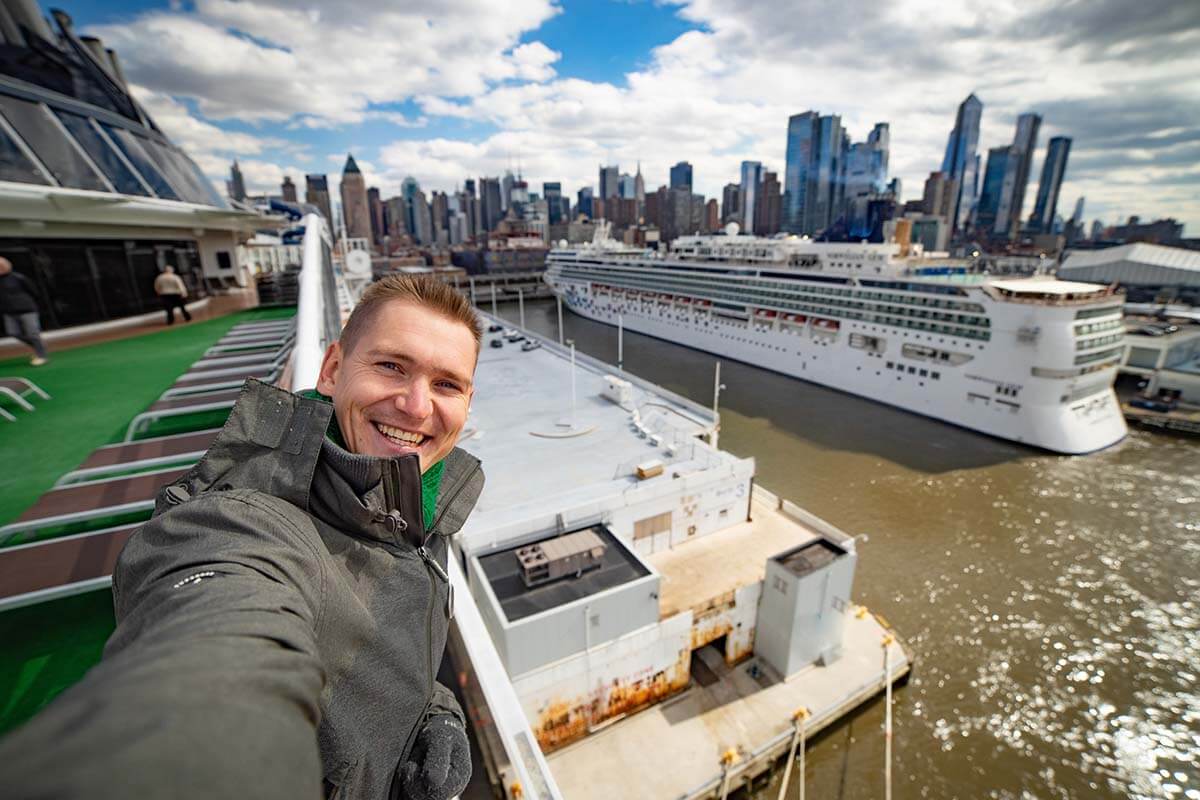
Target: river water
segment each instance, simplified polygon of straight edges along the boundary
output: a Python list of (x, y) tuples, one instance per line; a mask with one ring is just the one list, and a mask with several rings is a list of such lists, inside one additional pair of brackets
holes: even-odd
[[(917, 658), (912, 678), (894, 697), (893, 797), (898, 798), (1200, 798), (1200, 442), (1133, 430), (1124, 442), (1094, 455), (1065, 458), (1041, 453), (740, 363), (722, 363), (721, 448), (756, 458), (758, 482), (850, 533), (864, 535), (854, 592), (857, 600), (891, 621)], [(808, 798), (884, 798), (883, 702), (878, 700), (810, 746), (806, 787)], [(714, 355), (625, 332), (625, 369), (706, 405), (712, 401)], [(590, 355), (616, 363), (617, 330), (563, 311), (565, 335)], [(557, 337), (556, 304), (542, 301), (524, 307), (529, 329)], [(516, 320), (516, 306), (501, 306), (501, 315)], [(794, 777), (788, 797), (799, 796)], [(774, 785), (761, 794), (775, 799)]]

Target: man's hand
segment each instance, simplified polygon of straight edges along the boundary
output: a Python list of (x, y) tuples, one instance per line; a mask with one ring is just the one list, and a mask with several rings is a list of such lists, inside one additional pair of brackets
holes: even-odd
[(427, 719), (418, 736), (408, 761), (401, 766), (400, 773), (403, 795), (410, 800), (449, 800), (462, 792), (468, 784), (472, 771), (468, 738), (459, 720), (451, 714), (437, 714)]

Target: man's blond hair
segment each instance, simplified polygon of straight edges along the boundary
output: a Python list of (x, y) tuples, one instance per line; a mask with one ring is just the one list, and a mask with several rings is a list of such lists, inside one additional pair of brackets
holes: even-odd
[(482, 323), (467, 298), (457, 290), (440, 280), (427, 276), (389, 275), (369, 286), (355, 307), (342, 331), (340, 339), (343, 352), (348, 353), (352, 350), (357, 340), (369, 326), (379, 309), (389, 301), (397, 300), (412, 302), (429, 309), (452, 321), (461, 323), (469, 329), (474, 339), (478, 355), (483, 331)]

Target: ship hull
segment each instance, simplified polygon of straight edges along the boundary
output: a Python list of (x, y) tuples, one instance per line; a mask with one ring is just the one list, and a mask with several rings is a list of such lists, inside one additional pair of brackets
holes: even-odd
[[(987, 379), (986, 358), (969, 369), (909, 363), (893, 352), (873, 353), (848, 346), (851, 333), (879, 336), (878, 327), (843, 320), (835, 332), (807, 325), (803, 330), (783, 330), (774, 322), (753, 320), (743, 323), (717, 321), (709, 315), (706, 326), (685, 310), (612, 303), (590, 293), (585, 285), (556, 282), (555, 289), (572, 312), (599, 322), (617, 326), (619, 316), (626, 329), (767, 369), (987, 435), (1060, 454), (1081, 455), (1106, 448), (1124, 439), (1127, 428), (1112, 386), (1115, 370), (1089, 378), (1097, 390), (1072, 402), (1062, 402), (1058, 388), (1026, 391), (1019, 402), (996, 394), (1006, 381)], [(896, 333), (894, 338), (904, 341), (906, 334)]]

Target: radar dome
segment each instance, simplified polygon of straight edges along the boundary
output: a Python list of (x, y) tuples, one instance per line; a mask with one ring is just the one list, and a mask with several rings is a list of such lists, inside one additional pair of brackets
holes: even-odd
[(365, 250), (352, 250), (346, 254), (345, 263), (347, 272), (354, 275), (365, 275), (371, 273), (371, 261), (370, 256)]
[(740, 225), (736, 222), (730, 222), (725, 226), (724, 230), (726, 236), (734, 237), (740, 234)]

